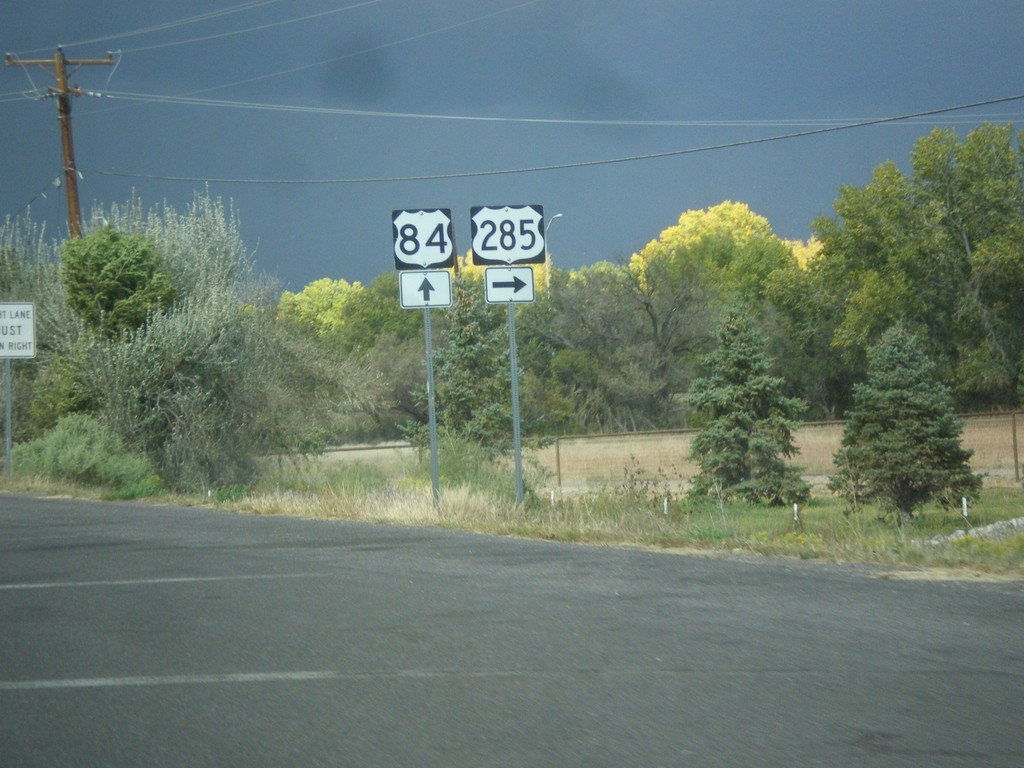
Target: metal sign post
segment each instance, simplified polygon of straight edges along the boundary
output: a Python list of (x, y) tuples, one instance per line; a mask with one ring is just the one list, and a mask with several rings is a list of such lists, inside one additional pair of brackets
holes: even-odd
[(4, 463), (6, 477), (10, 480), (12, 472), (11, 464), (12, 442), (11, 417), (12, 408), (11, 387), (11, 374), (10, 359), (6, 358), (3, 360), (4, 366), (5, 416), (4, 421), (5, 444)]
[(511, 387), (513, 434), (514, 462), (516, 497), (516, 502), (521, 505), (524, 500), (524, 486), (522, 456), (522, 447), (520, 423), (518, 382), (519, 378), (515, 321), (514, 303), (510, 301), (508, 305), (508, 315), (510, 347)]
[(439, 461), (431, 317), (431, 307), (450, 307), (452, 302), (451, 273), (446, 270), (454, 266), (456, 254), (453, 227), (450, 209), (419, 209), (415, 210), (396, 210), (392, 212), (393, 249), (396, 268), (399, 272), (400, 305), (404, 308), (423, 308), (423, 313), (426, 356), (428, 413), (433, 502), (434, 510), (440, 512)]
[(517, 504), (522, 504), (525, 496), (523, 474), (521, 428), (519, 393), (518, 347), (517, 343), (514, 308), (516, 303), (533, 302), (535, 297), (533, 270), (529, 267), (488, 267), (485, 271), (485, 300), (490, 304), (506, 303), (508, 310), (510, 358), (512, 415), (516, 497)]
[(423, 311), (426, 358), (429, 435), (431, 459), (432, 491), (433, 504), (435, 511), (440, 511), (439, 462), (438, 438), (436, 414), (433, 351), (430, 307), (424, 307)]
[(5, 473), (7, 478), (11, 478), (12, 470), (12, 391), (10, 362), (12, 358), (27, 359), (36, 357), (34, 303), (0, 302), (0, 356), (4, 363), (4, 423)]
[(510, 351), (513, 442), (515, 469), (516, 501), (521, 506), (525, 497), (522, 458), (522, 447), (519, 402), (519, 376), (514, 303), (534, 301), (534, 279), (531, 264), (543, 264), (546, 260), (545, 231), (542, 206), (537, 205), (519, 205), (515, 206), (479, 206), (471, 209), (471, 230), (474, 265), (489, 265), (485, 272), (485, 298), (488, 303), (507, 303)]

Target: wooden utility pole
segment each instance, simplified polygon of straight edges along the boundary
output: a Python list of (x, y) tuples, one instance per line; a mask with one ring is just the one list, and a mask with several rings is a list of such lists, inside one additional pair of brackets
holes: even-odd
[(72, 96), (82, 96), (82, 91), (76, 86), (68, 87), (68, 67), (77, 67), (85, 65), (110, 65), (114, 63), (113, 54), (108, 52), (106, 59), (86, 59), (68, 60), (59, 46), (52, 59), (32, 60), (24, 60), (16, 59), (9, 53), (5, 55), (5, 65), (26, 67), (31, 66), (47, 67), (52, 65), (56, 86), (48, 89), (48, 96), (57, 98), (58, 112), (61, 129), (65, 183), (68, 205), (68, 223), (70, 236), (76, 239), (81, 237), (81, 218), (71, 124)]

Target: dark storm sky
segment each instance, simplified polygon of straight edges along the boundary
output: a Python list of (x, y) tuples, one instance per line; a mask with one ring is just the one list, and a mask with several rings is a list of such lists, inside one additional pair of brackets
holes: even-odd
[[(1024, 9), (1018, 1), (866, 0), (857, 3), (647, 0), (344, 0), (222, 0), (40, 0), (5, 4), (0, 45), (18, 59), (49, 58), (61, 44), (70, 58), (98, 58), (113, 50), (117, 66), (83, 66), (70, 82), (111, 96), (75, 99), (73, 128), (86, 222), (93, 205), (126, 202), (134, 193), (148, 207), (166, 201), (181, 209), (208, 183), (211, 193), (233, 203), (258, 266), (295, 290), (320, 277), (365, 281), (393, 268), (390, 220), (393, 208), (452, 208), (459, 252), (469, 248), (469, 209), (476, 205), (540, 203), (548, 217), (562, 213), (548, 233), (554, 263), (564, 268), (629, 256), (677, 220), (681, 212), (736, 199), (768, 219), (780, 237), (807, 239), (814, 216), (829, 214), (840, 184), (865, 184), (873, 168), (888, 158), (905, 167), (915, 140), (939, 125), (965, 132), (984, 120), (1022, 123), (1024, 100), (919, 119), (763, 143), (612, 163), (602, 161), (675, 153), (1024, 94)], [(31, 212), (56, 237), (66, 232), (64, 191), (47, 187), (63, 170), (55, 102), (33, 97), (54, 83), (45, 68), (6, 67), (0, 89), (4, 149), (0, 157), (0, 217), (15, 214), (32, 199)]]

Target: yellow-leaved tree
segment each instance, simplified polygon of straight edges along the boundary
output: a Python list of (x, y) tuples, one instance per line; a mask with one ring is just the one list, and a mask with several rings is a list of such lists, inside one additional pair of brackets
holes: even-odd
[(285, 291), (280, 298), (278, 308), (281, 317), (297, 321), (301, 324), (315, 330), (319, 336), (329, 335), (344, 330), (347, 318), (347, 310), (363, 288), (360, 282), (349, 283), (343, 279), (335, 280), (324, 278), (307, 284), (300, 293)]
[(677, 224), (666, 229), (630, 260), (630, 270), (641, 283), (666, 277), (678, 284), (679, 280), (696, 281), (722, 295), (738, 292), (747, 300), (762, 296), (764, 281), (768, 274), (795, 258), (792, 248), (775, 235), (767, 219), (755, 213), (744, 203), (726, 201), (706, 209), (686, 211), (681, 215)]
[(658, 382), (656, 409), (666, 413), (680, 393), (684, 392), (698, 353), (703, 352), (710, 342), (712, 328), (725, 307), (738, 301), (752, 308), (762, 302), (766, 277), (776, 269), (796, 262), (792, 249), (775, 235), (767, 220), (742, 203), (726, 201), (708, 209), (684, 211), (676, 225), (668, 228), (631, 258), (627, 266), (631, 299), (644, 319), (645, 333), (636, 348), (644, 350), (647, 358), (646, 366)]

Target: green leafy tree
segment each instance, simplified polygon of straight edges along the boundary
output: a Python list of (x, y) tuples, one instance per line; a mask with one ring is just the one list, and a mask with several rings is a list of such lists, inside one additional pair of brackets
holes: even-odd
[(291, 320), (297, 324), (308, 328), (318, 337), (328, 337), (342, 333), (347, 325), (347, 308), (363, 290), (362, 283), (356, 282), (351, 284), (344, 280), (333, 280), (329, 278), (324, 278), (308, 284), (298, 294), (284, 290), (278, 304), (278, 311), (281, 318)]
[(933, 208), (933, 221), (940, 225), (942, 249), (931, 272), (956, 275), (961, 280), (954, 291), (946, 292), (952, 308), (950, 349), (955, 395), (962, 404), (978, 407), (1014, 407), (1019, 404), (1019, 388), (1024, 381), (1024, 259), (1024, 153), (1019, 136), (1015, 147), (1012, 125), (985, 125), (970, 132), (961, 142), (953, 131), (936, 131), (916, 146), (912, 158), (916, 181)]
[(364, 351), (377, 346), (382, 338), (387, 338), (388, 344), (413, 340), (422, 341), (422, 330), (421, 313), (402, 308), (399, 302), (399, 272), (392, 270), (378, 276), (361, 292), (356, 295), (348, 306), (347, 321), (347, 339), (346, 349)]
[(630, 275), (624, 265), (601, 262), (572, 272), (555, 271), (552, 276), (551, 298), (524, 308), (519, 334), (520, 358), (526, 371), (525, 387), (530, 393), (523, 403), (528, 423), (547, 426), (552, 431), (570, 432), (644, 429), (656, 427), (660, 422), (655, 412), (661, 408), (658, 392), (665, 388), (652, 369), (646, 322), (631, 298)]
[(774, 324), (770, 335), (773, 354), (792, 394), (798, 394), (818, 418), (828, 420), (837, 419), (849, 406), (852, 381), (859, 370), (833, 342), (835, 331), (835, 315), (830, 302), (832, 294), (822, 270), (817, 268), (816, 260), (821, 257), (815, 250), (816, 241), (811, 240), (810, 248), (801, 244), (794, 244), (794, 252), (811, 250), (803, 260), (795, 258), (771, 273), (765, 281), (765, 296), (771, 308), (770, 315)]
[(128, 445), (149, 456), (166, 482), (176, 488), (193, 489), (249, 482), (256, 474), (256, 457), (269, 453), (302, 453), (318, 451), (330, 429), (332, 415), (345, 411), (342, 399), (352, 391), (359, 371), (341, 368), (317, 356), (314, 349), (274, 323), (272, 310), (233, 302), (226, 294), (220, 302), (185, 301), (178, 311), (155, 316), (144, 328), (122, 339), (93, 341), (91, 378), (95, 386), (96, 411)]
[(279, 318), (308, 331), (326, 345), (346, 353), (364, 352), (374, 347), (381, 337), (386, 337), (389, 344), (417, 337), (421, 332), (420, 315), (401, 308), (398, 298), (398, 272), (388, 272), (379, 276), (368, 286), (355, 282), (325, 278), (310, 283), (297, 293), (285, 291), (278, 302)]
[[(776, 269), (786, 265), (793, 259), (792, 248), (775, 236), (767, 219), (754, 213), (746, 204), (727, 201), (706, 209), (686, 211), (680, 217), (677, 224), (664, 230), (657, 240), (651, 242), (630, 259), (630, 271), (643, 283), (647, 281), (665, 283), (667, 289), (687, 302), (700, 298), (726, 305), (737, 297), (753, 305), (762, 298), (765, 279)], [(688, 298), (685, 292), (698, 290)]]
[[(278, 320), (294, 332), (314, 342), (320, 356), (339, 360), (350, 366), (358, 362), (370, 375), (359, 388), (359, 394), (346, 418), (338, 422), (339, 433), (330, 437), (337, 441), (391, 439), (402, 436), (401, 425), (411, 417), (418, 419), (421, 415), (415, 396), (425, 381), (421, 314), (401, 308), (399, 301), (398, 273), (393, 271), (377, 276), (369, 286), (325, 278), (311, 283), (297, 293), (285, 291), (278, 302)], [(443, 314), (438, 314), (438, 326), (443, 326)]]
[(705, 359), (711, 374), (694, 381), (690, 391), (691, 405), (709, 414), (709, 424), (692, 440), (692, 455), (701, 469), (690, 488), (694, 497), (740, 498), (755, 502), (776, 504), (804, 500), (809, 494), (809, 486), (800, 478), (798, 469), (784, 462), (798, 452), (792, 437), (802, 405), (799, 400), (784, 396), (784, 379), (771, 375), (772, 362), (765, 352), (765, 340), (754, 328), (748, 314), (733, 310), (726, 318), (717, 333), (717, 348)]
[[(818, 320), (819, 347), (826, 344), (841, 352), (845, 365), (855, 372), (864, 370), (867, 349), (889, 328), (898, 323), (919, 334), (943, 381), (949, 383), (959, 408), (1017, 408), (1024, 364), (1024, 225), (1024, 159), (1011, 127), (985, 124), (961, 139), (951, 130), (936, 130), (918, 141), (911, 156), (911, 173), (905, 174), (891, 161), (878, 166), (866, 187), (843, 186), (835, 205), (836, 218), (819, 218), (813, 225), (822, 244), (822, 254), (809, 265), (810, 286), (803, 299)], [(790, 314), (798, 304), (794, 295), (777, 304)]]
[(254, 264), (240, 234), (240, 225), (233, 209), (218, 198), (213, 198), (206, 192), (196, 192), (191, 204), (182, 212), (167, 203), (147, 211), (137, 198), (124, 205), (112, 205), (108, 211), (94, 212), (94, 220), (108, 220), (113, 228), (119, 231), (143, 236), (154, 245), (160, 255), (163, 266), (179, 295), (208, 300), (211, 295), (221, 296), (225, 286), (230, 286), (232, 295), (239, 300), (250, 299), (258, 295), (264, 301), (277, 292), (276, 287), (256, 272)]
[(142, 326), (152, 313), (168, 309), (173, 303), (176, 293), (170, 278), (163, 268), (160, 257), (151, 241), (139, 234), (124, 234), (108, 226), (79, 239), (68, 240), (63, 244), (61, 275), (69, 304), (87, 325), (110, 339), (126, 331), (133, 331)]
[(601, 262), (575, 271), (553, 270), (549, 295), (522, 309), (520, 359), (524, 365), (524, 426), (547, 434), (592, 431), (623, 431), (688, 426), (691, 417), (685, 394), (711, 341), (715, 319), (733, 298), (741, 297), (752, 307), (762, 307), (768, 275), (796, 260), (791, 247), (777, 238), (766, 220), (741, 203), (726, 202), (705, 210), (684, 212), (676, 223), (624, 263)]
[[(374, 345), (359, 358), (369, 377), (368, 386), (361, 387), (362, 397), (355, 403), (356, 407), (344, 426), (342, 440), (363, 440), (396, 439), (403, 437), (405, 425), (411, 420), (418, 422), (426, 419), (422, 394), (426, 379), (424, 340), (422, 326), (417, 336), (410, 338), (384, 333), (377, 336)], [(422, 315), (414, 311), (404, 310), (418, 319)]]
[(949, 389), (935, 380), (935, 367), (917, 337), (902, 327), (895, 327), (884, 334), (878, 344), (868, 350), (868, 380), (854, 387), (854, 402), (843, 435), (842, 446), (834, 458), (838, 471), (830, 480), (830, 488), (842, 495), (855, 507), (863, 502), (877, 502), (902, 525), (911, 521), (915, 510), (928, 501), (939, 498), (954, 504), (963, 496), (975, 497), (981, 490), (981, 477), (971, 472), (969, 460), (972, 453), (961, 446), (962, 425), (955, 415)]
[(643, 332), (635, 343), (648, 354), (647, 366), (658, 385), (650, 409), (659, 425), (667, 426), (678, 396), (686, 390), (686, 381), (693, 373), (698, 354), (707, 349), (716, 318), (730, 302), (739, 299), (754, 307), (762, 300), (766, 276), (792, 259), (791, 250), (774, 235), (767, 220), (751, 211), (745, 204), (727, 201), (704, 210), (683, 212), (675, 226), (669, 228), (630, 259), (627, 272), (630, 302), (643, 320)]

